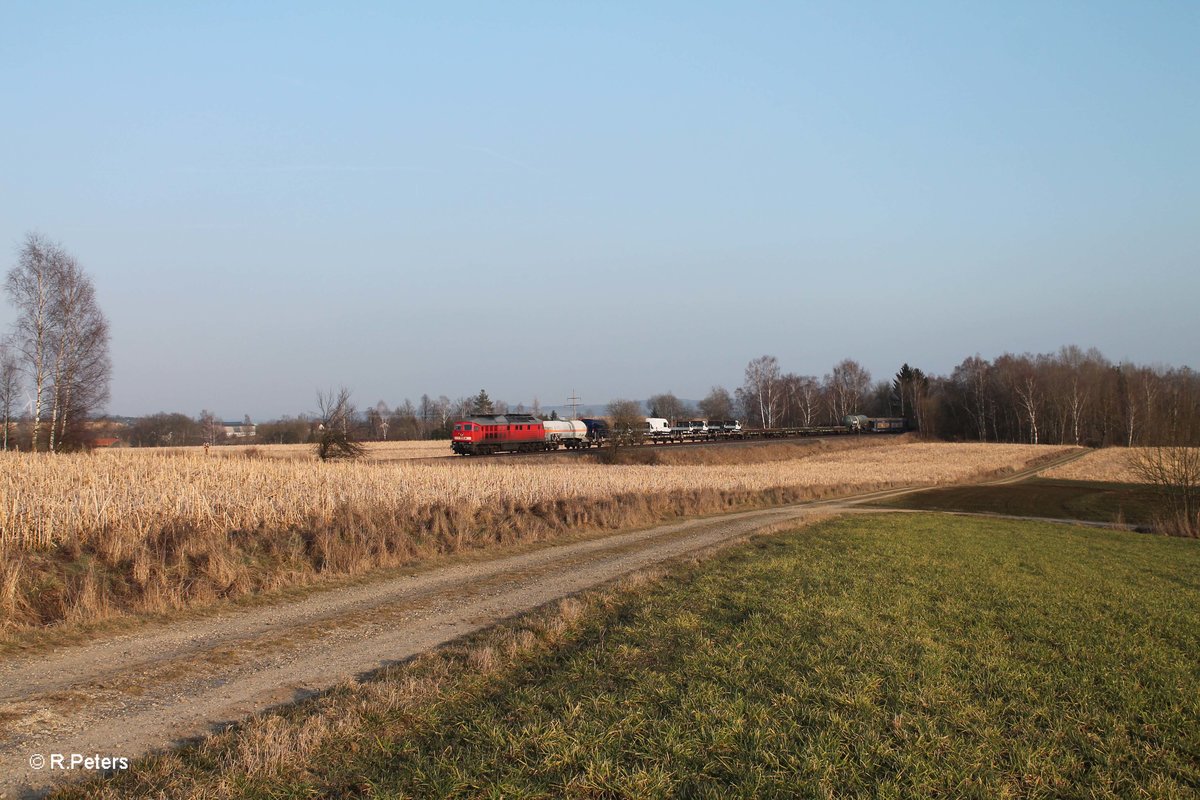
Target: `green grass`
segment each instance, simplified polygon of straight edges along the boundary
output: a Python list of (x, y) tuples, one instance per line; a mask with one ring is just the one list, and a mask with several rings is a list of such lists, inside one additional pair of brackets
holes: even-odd
[[(652, 586), (593, 604), (567, 635), (484, 675), (461, 665), (432, 701), (387, 712), (364, 704), (360, 689), (339, 690), (326, 704), (358, 709), (353, 729), (328, 738), (301, 766), (259, 778), (238, 776), (236, 734), (215, 750), (183, 755), (158, 783), (136, 765), (122, 786), (150, 797), (168, 787), (170, 797), (217, 786), (253, 797), (1065, 797), (1195, 797), (1200, 790), (1200, 543), (1060, 525), (922, 515), (839, 519), (727, 552)], [(401, 683), (405, 671), (393, 670), (384, 679)], [(298, 711), (289, 724), (304, 726)]]
[(896, 508), (987, 513), (1104, 522), (1119, 522), (1148, 528), (1162, 510), (1162, 502), (1149, 487), (1137, 485), (1038, 479), (1013, 484), (946, 487), (926, 490), (897, 497), (875, 504)]

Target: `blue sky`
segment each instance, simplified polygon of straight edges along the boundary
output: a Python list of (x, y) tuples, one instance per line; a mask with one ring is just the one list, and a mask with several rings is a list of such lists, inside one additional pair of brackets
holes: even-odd
[(1200, 366), (1196, 314), (1200, 283), (1200, 5), (1193, 3), (928, 3), (910, 4), (234, 4), (8, 4), (0, 34), (0, 244), (6, 269), (27, 230), (58, 240), (90, 270), (113, 329), (113, 413), (212, 409), (224, 416), (261, 418), (313, 409), (316, 388), (347, 384), (360, 404), (486, 390), (511, 402), (561, 403), (573, 388), (588, 403), (668, 391), (697, 399), (713, 384), (738, 385), (747, 360), (771, 352), (787, 371), (820, 375), (843, 357), (855, 357), (882, 379), (906, 361), (941, 374), (968, 355), (1097, 346), (1112, 359)]

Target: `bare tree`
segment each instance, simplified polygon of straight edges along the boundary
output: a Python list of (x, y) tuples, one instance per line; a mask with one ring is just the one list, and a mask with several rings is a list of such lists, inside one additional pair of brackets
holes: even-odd
[(780, 409), (777, 423), (782, 427), (811, 427), (815, 425), (821, 402), (821, 390), (819, 382), (813, 377), (788, 373), (781, 377), (779, 383)]
[(835, 421), (839, 421), (848, 415), (857, 413), (871, 384), (871, 374), (855, 361), (850, 359), (845, 359), (834, 366), (831, 374), (826, 376), (825, 383), (831, 392)]
[(408, 440), (424, 438), (423, 429), (417, 417), (417, 411), (411, 401), (406, 398), (403, 403), (393, 408), (389, 428), (390, 434), (393, 438), (401, 440)]
[(32, 383), (33, 449), (42, 449), (44, 414), (49, 404), (50, 417), (44, 439), (50, 452), (61, 449), (67, 439), (82, 437), (82, 421), (107, 399), (111, 367), (108, 352), (109, 324), (97, 304), (92, 280), (63, 248), (36, 234), (29, 234), (19, 254), (18, 263), (7, 275), (6, 290), (18, 313), (13, 336), (24, 367)]
[(1023, 371), (1014, 384), (1014, 390), (1019, 401), (1019, 405), (1029, 423), (1030, 439), (1030, 444), (1039, 444), (1039, 412), (1042, 396), (1036, 371), (1031, 368)]
[(224, 438), (225, 434), (224, 425), (220, 418), (214, 413), (208, 410), (202, 410), (197, 421), (202, 431), (204, 443), (208, 445), (214, 445)]
[(418, 404), (418, 413), (420, 424), (421, 438), (428, 438), (431, 432), (433, 425), (433, 421), (437, 415), (434, 402), (427, 394), (422, 394)]
[(793, 388), (794, 394), (794, 400), (798, 413), (798, 421), (802, 427), (812, 427), (816, 425), (821, 399), (821, 389), (818, 380), (812, 376), (798, 376)]
[(318, 394), (319, 427), (316, 438), (316, 452), (319, 459), (323, 461), (337, 459), (351, 459), (361, 457), (365, 451), (364, 446), (353, 437), (352, 421), (356, 410), (351, 401), (351, 391), (342, 386), (336, 392), (332, 390)]
[(470, 412), (457, 409), (450, 399), (444, 395), (440, 395), (437, 400), (435, 406), (437, 417), (440, 421), (441, 430), (448, 436), (449, 432), (450, 419), (457, 411), (461, 417), (470, 416)]
[(608, 417), (610, 429), (610, 444), (615, 447), (640, 443), (643, 437), (646, 417), (640, 404), (635, 401), (627, 400), (615, 400), (608, 405)]
[(1142, 480), (1155, 486), (1167, 509), (1167, 518), (1159, 523), (1167, 532), (1192, 537), (1200, 537), (1200, 448), (1183, 446), (1137, 448), (1132, 453), (1132, 469)]
[(722, 420), (731, 419), (735, 416), (734, 405), (734, 399), (726, 389), (720, 386), (713, 386), (707, 396), (699, 402), (699, 409), (706, 419), (717, 419)]
[(109, 336), (108, 321), (97, 305), (93, 283), (83, 272), (72, 257), (63, 262), (58, 277), (53, 313), (55, 349), (49, 450), (53, 451), (71, 443), (68, 436), (71, 430), (107, 400), (111, 365), (108, 354)]
[(1083, 422), (1089, 400), (1086, 381), (1087, 356), (1077, 345), (1061, 347), (1056, 358), (1047, 359), (1047, 390), (1050, 397), (1050, 406), (1052, 413), (1056, 413), (1059, 421), (1058, 442), (1063, 443), (1070, 442), (1077, 445), (1081, 444)]
[(13, 340), (24, 370), (30, 380), (33, 394), (31, 404), (32, 426), (31, 449), (35, 451), (41, 448), (42, 416), (50, 383), (52, 343), (51, 337), (53, 284), (58, 262), (66, 255), (59, 247), (37, 234), (27, 234), (25, 242), (19, 253), (17, 265), (8, 273), (5, 288), (10, 300), (17, 310), (18, 316), (14, 324)]
[(9, 437), (14, 406), (19, 402), (20, 380), (19, 366), (12, 350), (6, 344), (0, 344), (0, 413), (3, 417), (3, 450), (7, 451), (9, 447)]
[[(462, 419), (472, 416), (476, 413), (474, 410), (474, 398), (468, 397), (460, 397), (452, 402), (447, 402), (446, 407), (446, 413), (443, 418), (448, 421), (451, 416)], [(445, 399), (449, 400), (442, 395), (438, 400)]]
[(765, 355), (749, 362), (745, 371), (745, 384), (740, 393), (748, 411), (756, 412), (761, 426), (765, 428), (772, 428), (776, 426), (780, 403), (780, 370), (777, 357)]
[(908, 363), (904, 363), (893, 379), (891, 387), (891, 402), (894, 412), (898, 412), (899, 416), (912, 419), (919, 428), (919, 411), (917, 398), (928, 385), (928, 380), (921, 369), (911, 367)]
[(388, 433), (392, 413), (385, 401), (379, 400), (376, 405), (367, 410), (367, 421), (371, 430), (371, 436), (377, 440), (383, 441), (387, 440)]
[(672, 421), (686, 419), (691, 413), (691, 409), (671, 392), (652, 396), (646, 401), (646, 406), (652, 417), (665, 418)]
[(954, 371), (951, 379), (960, 389), (965, 400), (964, 406), (978, 435), (979, 442), (987, 442), (988, 398), (988, 391), (990, 379), (990, 365), (977, 354), (964, 360)]
[(1119, 380), (1120, 398), (1124, 415), (1126, 446), (1132, 447), (1138, 439), (1138, 431), (1147, 424), (1143, 417), (1149, 417), (1150, 410), (1145, 399), (1153, 397), (1154, 393), (1150, 386), (1152, 382), (1152, 372), (1144, 367), (1140, 368), (1130, 363), (1123, 363), (1119, 369)]

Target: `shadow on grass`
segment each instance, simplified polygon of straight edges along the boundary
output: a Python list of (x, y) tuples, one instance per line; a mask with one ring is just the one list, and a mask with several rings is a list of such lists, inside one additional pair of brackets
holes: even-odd
[(1141, 532), (1149, 532), (1157, 516), (1161, 513), (1161, 501), (1150, 488), (1143, 485), (1036, 479), (1011, 484), (980, 486), (959, 486), (930, 489), (872, 503), (877, 506), (915, 510), (950, 511), (1062, 519), (1130, 525)]

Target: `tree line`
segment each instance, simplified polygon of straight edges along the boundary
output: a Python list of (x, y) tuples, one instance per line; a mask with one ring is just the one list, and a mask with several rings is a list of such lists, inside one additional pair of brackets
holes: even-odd
[(888, 380), (872, 381), (870, 373), (854, 360), (843, 360), (822, 377), (782, 373), (776, 358), (766, 355), (747, 364), (744, 384), (732, 395), (716, 386), (697, 410), (718, 415), (739, 407), (753, 427), (807, 427), (840, 422), (848, 414), (903, 417), (926, 437), (950, 440), (1112, 446), (1200, 444), (1200, 375), (1190, 368), (1114, 363), (1097, 350), (1068, 346), (1047, 354), (1004, 354), (990, 361), (977, 355), (966, 358), (946, 376), (933, 375), (904, 363)]
[[(484, 390), (479, 395), (451, 400), (445, 396), (433, 397), (424, 393), (415, 404), (408, 398), (393, 407), (382, 400), (361, 410), (345, 396), (337, 414), (339, 426), (356, 440), (374, 441), (449, 439), (454, 420), (476, 414), (509, 413), (533, 413), (540, 416), (540, 407), (536, 402), (528, 411), (522, 403), (512, 406), (501, 400), (492, 401)], [(181, 412), (161, 412), (136, 419), (128, 427), (125, 436), (132, 446), (176, 446), (232, 443), (295, 444), (316, 442), (327, 413), (328, 398), (322, 393), (318, 395), (318, 410), (312, 413), (284, 417), (255, 425), (255, 437), (247, 438), (226, 436), (223, 423), (211, 412), (204, 411), (195, 419)], [(242, 424), (250, 425), (247, 417)]]
[[(868, 370), (852, 359), (842, 360), (821, 376), (784, 372), (776, 357), (765, 355), (747, 363), (743, 384), (731, 390), (715, 385), (703, 399), (691, 403), (665, 391), (642, 402), (621, 400), (622, 413), (671, 419), (739, 420), (748, 428), (816, 427), (841, 424), (848, 414), (904, 418), (923, 436), (945, 440), (1110, 446), (1200, 444), (1200, 375), (1186, 367), (1163, 367), (1111, 362), (1097, 351), (1068, 346), (1049, 354), (1005, 354), (989, 361), (977, 355), (966, 358), (947, 375), (934, 375), (905, 363), (885, 380), (874, 380)], [(558, 417), (556, 412), (544, 413), (536, 398), (529, 406), (493, 399), (484, 391), (455, 400), (423, 394), (416, 404), (406, 399), (393, 407), (381, 401), (360, 411), (351, 405), (338, 424), (357, 440), (404, 440), (448, 438), (455, 420), (478, 414), (528, 413), (541, 418)], [(132, 445), (221, 443), (224, 430), (211, 413), (204, 412), (194, 420), (182, 414), (155, 414), (136, 421), (127, 432)], [(322, 414), (316, 413), (258, 424), (255, 441), (263, 443), (302, 443), (315, 441)]]

